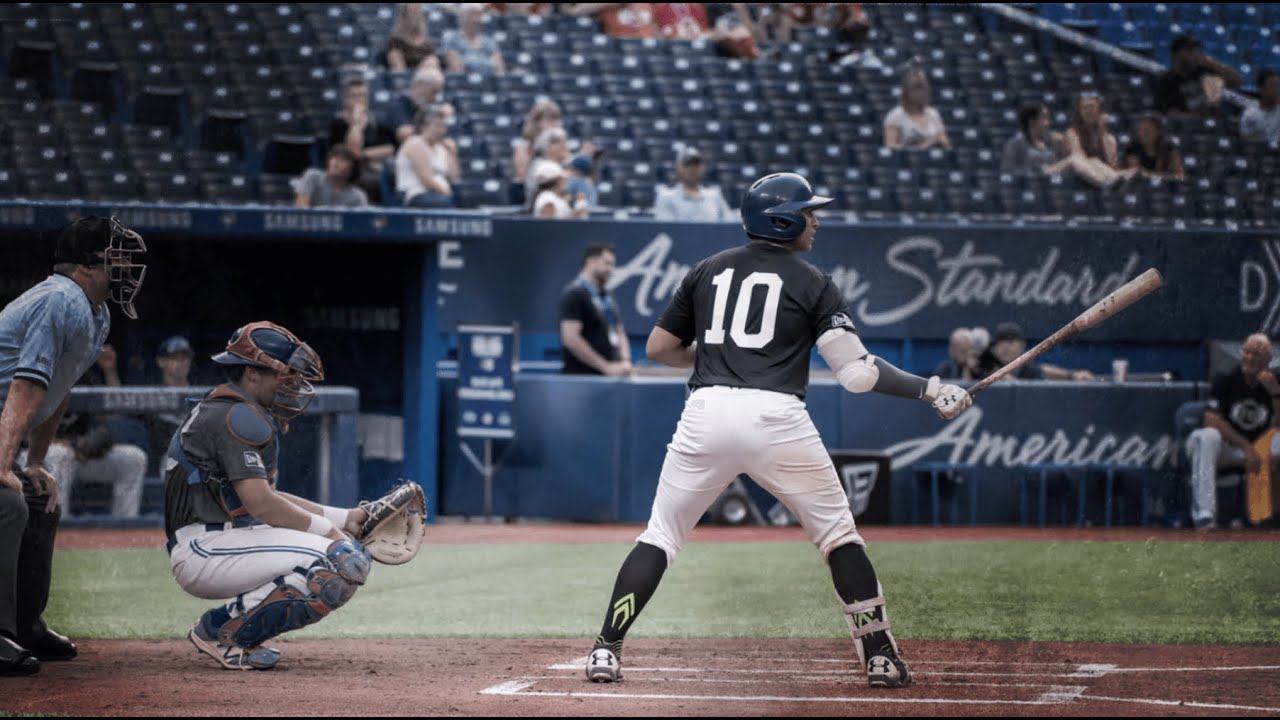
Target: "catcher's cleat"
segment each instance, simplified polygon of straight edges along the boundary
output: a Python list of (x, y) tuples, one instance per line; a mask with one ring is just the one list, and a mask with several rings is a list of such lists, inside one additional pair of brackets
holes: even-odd
[(217, 632), (209, 633), (203, 617), (197, 621), (188, 634), (189, 639), (198, 651), (211, 657), (226, 669), (251, 670), (269, 670), (275, 667), (281, 657), (280, 651), (274, 648), (266, 647), (245, 648), (232, 644), (224, 644), (217, 641)]
[(620, 647), (617, 652), (606, 645), (597, 644), (588, 655), (586, 666), (586, 676), (589, 681), (602, 683), (617, 682), (623, 681), (620, 658)]
[(868, 683), (870, 687), (881, 688), (900, 688), (909, 686), (911, 682), (911, 676), (906, 663), (894, 655), (879, 654), (871, 657), (867, 664)]

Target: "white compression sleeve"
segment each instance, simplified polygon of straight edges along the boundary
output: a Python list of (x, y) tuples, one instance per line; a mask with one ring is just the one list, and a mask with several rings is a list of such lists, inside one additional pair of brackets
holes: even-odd
[(827, 364), (835, 373), (838, 381), (848, 392), (857, 393), (871, 391), (877, 384), (879, 374), (877, 359), (869, 354), (857, 335), (840, 328), (826, 331), (818, 340), (816, 344), (819, 353)]

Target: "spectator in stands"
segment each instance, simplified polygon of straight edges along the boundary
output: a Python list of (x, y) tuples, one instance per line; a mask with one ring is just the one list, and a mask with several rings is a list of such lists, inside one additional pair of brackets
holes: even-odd
[(1109, 187), (1121, 180), (1127, 180), (1137, 174), (1138, 169), (1119, 169), (1116, 137), (1106, 128), (1107, 119), (1102, 98), (1095, 94), (1083, 94), (1077, 98), (1070, 127), (1065, 135), (1070, 166), (1077, 175), (1091, 184), (1101, 187)]
[(926, 74), (921, 69), (910, 69), (903, 75), (899, 105), (889, 112), (884, 121), (884, 146), (893, 149), (922, 150), (934, 147), (952, 148), (941, 116), (936, 109), (930, 106), (930, 86)]
[(757, 39), (757, 32), (754, 21), (745, 3), (710, 3), (705, 5), (710, 26), (710, 37), (715, 42), (718, 55), (726, 58), (757, 59), (760, 54)]
[(1055, 175), (1060, 173), (1070, 164), (1065, 158), (1060, 159), (1065, 153), (1063, 135), (1050, 130), (1050, 111), (1043, 102), (1026, 102), (1021, 105), (1018, 112), (1020, 131), (1005, 143), (1002, 154), (1001, 173), (1019, 176)]
[(948, 353), (948, 359), (939, 364), (934, 370), (932, 374), (944, 379), (978, 380), (978, 364), (979, 352), (976, 345), (973, 330), (967, 327), (959, 327), (953, 330), (949, 338)]
[(395, 128), (395, 135), (397, 146), (416, 132), (415, 123), (420, 114), (432, 108), (437, 107), (444, 111), (447, 118), (452, 118), (454, 111), (453, 106), (443, 100), (445, 77), (438, 68), (426, 68), (416, 72), (410, 85), (397, 99), (392, 111), (391, 123)]
[(452, 73), (473, 72), (484, 74), (503, 75), (506, 71), (505, 64), (494, 37), (480, 33), (486, 13), (484, 5), (468, 3), (460, 6), (457, 13), (459, 29), (446, 31), (442, 44), (444, 50), (447, 70)]
[[(1016, 323), (1007, 322), (999, 325), (992, 336), (990, 346), (978, 357), (977, 374), (979, 379), (987, 377), (1021, 355), (1026, 349), (1026, 339), (1020, 327)], [(1018, 379), (1036, 380), (1040, 379), (1085, 381), (1095, 379), (1093, 373), (1086, 369), (1069, 370), (1055, 365), (1031, 363), (1026, 363), (1012, 376)]]
[(735, 217), (718, 186), (705, 186), (701, 183), (706, 170), (701, 153), (694, 146), (684, 146), (677, 155), (676, 170), (677, 182), (669, 187), (659, 186), (653, 210), (655, 219), (662, 220), (719, 222), (731, 220)]
[(356, 155), (344, 145), (336, 145), (328, 151), (326, 171), (310, 167), (299, 177), (292, 181), (295, 197), (294, 206), (301, 208), (332, 207), (364, 207), (370, 205), (365, 192), (354, 184), (360, 173), (360, 166)]
[(565, 129), (557, 124), (543, 129), (535, 139), (532, 146), (532, 158), (529, 170), (526, 174), (525, 191), (527, 197), (535, 197), (537, 181), (535, 177), (540, 167), (547, 166), (552, 166), (557, 169), (562, 169), (565, 163), (570, 159), (569, 140)]
[(1256, 85), (1259, 96), (1257, 102), (1250, 105), (1241, 116), (1240, 133), (1243, 139), (1255, 142), (1263, 142), (1273, 145), (1280, 144), (1280, 73), (1273, 69), (1263, 69), (1257, 74)]
[(443, 108), (435, 107), (421, 114), (416, 125), (416, 133), (405, 140), (396, 156), (395, 165), (396, 190), (402, 195), (405, 206), (431, 208), (445, 208), (454, 206), (452, 183), (456, 183), (461, 178), (456, 143), (447, 136), (447, 114)]
[(387, 67), (394, 71), (417, 71), (425, 69), (433, 69), (439, 71), (441, 67), (434, 46), (428, 36), (423, 4), (419, 3), (398, 3), (392, 28), (386, 44), (385, 59)]
[(619, 306), (608, 287), (608, 282), (616, 263), (616, 253), (610, 245), (592, 244), (586, 247), (580, 272), (564, 289), (560, 299), (559, 314), (564, 374), (598, 374), (610, 376), (622, 376), (631, 374), (630, 347), (623, 321), (618, 311)]
[(548, 15), (551, 11), (551, 3), (487, 3), (487, 7), (491, 12), (499, 14), (540, 15)]
[[(188, 339), (180, 335), (168, 337), (160, 346), (154, 361), (159, 372), (158, 385), (165, 387), (187, 388), (191, 386), (194, 350)], [(149, 442), (149, 473), (158, 474), (160, 461), (165, 455), (172, 436), (185, 420), (187, 407), (183, 407), (180, 411), (171, 413), (151, 413), (143, 416)]]
[(588, 216), (589, 208), (585, 198), (570, 199), (565, 189), (570, 176), (568, 171), (554, 163), (549, 162), (539, 164), (531, 172), (535, 184), (534, 199), (532, 206), (533, 217), (562, 219), (571, 218), (582, 218)]
[(343, 110), (331, 120), (329, 128), (329, 147), (344, 146), (358, 158), (358, 177), (355, 184), (361, 188), (372, 202), (381, 202), (379, 178), (383, 165), (395, 152), (396, 140), (393, 127), (380, 122), (369, 106), (369, 85), (362, 79), (351, 79), (344, 86), (342, 100)]
[(652, 3), (654, 22), (658, 29), (658, 36), (664, 39), (694, 40), (710, 37), (710, 24), (706, 7), (701, 3)]
[(603, 33), (616, 38), (659, 38), (659, 32), (655, 19), (654, 5), (647, 3), (567, 3), (560, 6), (563, 13), (574, 16), (592, 16), (599, 22)]
[[(46, 467), (59, 481), (59, 494), (64, 518), (71, 515), (73, 488), (78, 484), (87, 482), (113, 485), (112, 516), (131, 518), (139, 516), (143, 484), (148, 461), (146, 452), (141, 446), (146, 444), (144, 427), (135, 419), (115, 416), (95, 417), (92, 413), (67, 411), (45, 458)], [(92, 369), (79, 384), (120, 386), (116, 352), (110, 344), (105, 344), (98, 360), (96, 374)]]
[(1239, 366), (1228, 373), (1216, 375), (1211, 382), (1211, 404), (1204, 414), (1203, 426), (1191, 433), (1186, 442), (1191, 467), (1190, 486), (1192, 501), (1192, 519), (1197, 529), (1211, 529), (1216, 525), (1216, 483), (1218, 471), (1225, 467), (1242, 465), (1248, 473), (1258, 472), (1269, 459), (1273, 501), (1276, 494), (1277, 463), (1280, 459), (1280, 433), (1273, 434), (1269, 443), (1264, 445), (1268, 458), (1255, 447), (1255, 442), (1280, 422), (1280, 384), (1269, 367), (1272, 359), (1272, 346), (1267, 334), (1258, 333), (1247, 336), (1242, 346)]
[(1210, 117), (1218, 114), (1224, 85), (1233, 89), (1239, 89), (1243, 82), (1238, 72), (1202, 53), (1200, 42), (1185, 34), (1174, 38), (1170, 45), (1171, 68), (1156, 78), (1154, 86), (1153, 101), (1155, 109), (1169, 117)]
[(520, 197), (515, 199), (518, 204), (523, 201), (529, 166), (534, 157), (533, 150), (534, 142), (546, 128), (561, 126), (561, 108), (556, 102), (547, 98), (539, 98), (526, 113), (519, 137), (512, 144), (512, 185), (521, 189), (522, 193)]
[(591, 158), (582, 154), (576, 154), (566, 163), (565, 168), (569, 173), (565, 188), (566, 195), (575, 206), (580, 201), (584, 201), (587, 208), (599, 207), (599, 195), (594, 180), (594, 164)]
[(1134, 138), (1127, 147), (1124, 154), (1125, 167), (1135, 169), (1143, 176), (1175, 180), (1184, 180), (1185, 174), (1180, 154), (1170, 140), (1165, 136), (1163, 119), (1158, 113), (1144, 113), (1139, 119), (1135, 127)]

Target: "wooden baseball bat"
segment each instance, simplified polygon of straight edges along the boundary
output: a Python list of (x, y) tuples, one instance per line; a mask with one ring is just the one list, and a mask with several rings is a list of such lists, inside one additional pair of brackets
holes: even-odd
[(1158, 271), (1151, 268), (1103, 298), (1050, 336), (967, 390), (971, 398), (993, 383), (1015, 372), (1029, 362), (1065, 340), (1083, 331), (1093, 327), (1137, 301), (1162, 285), (1162, 277)]

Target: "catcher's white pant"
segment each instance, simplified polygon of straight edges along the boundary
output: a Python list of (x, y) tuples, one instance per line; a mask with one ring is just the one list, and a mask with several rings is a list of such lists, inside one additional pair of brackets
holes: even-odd
[(328, 538), (300, 531), (263, 525), (233, 528), (228, 524), (220, 525), (191, 524), (177, 530), (170, 551), (171, 572), (178, 583), (189, 594), (206, 599), (238, 598), (239, 602), (228, 606), (234, 617), (255, 608), (277, 586), (275, 580), (282, 577), (286, 583), (307, 593), (306, 569), (318, 560), (325, 561), (327, 548), (335, 541)]
[(831, 550), (848, 543), (865, 544), (856, 529), (845, 490), (802, 400), (792, 395), (764, 390), (715, 386), (695, 390), (688, 399), (666, 455), (648, 527), (636, 540), (665, 549), (670, 565), (703, 513), (737, 475), (744, 472), (774, 496), (796, 517), (825, 559)]

